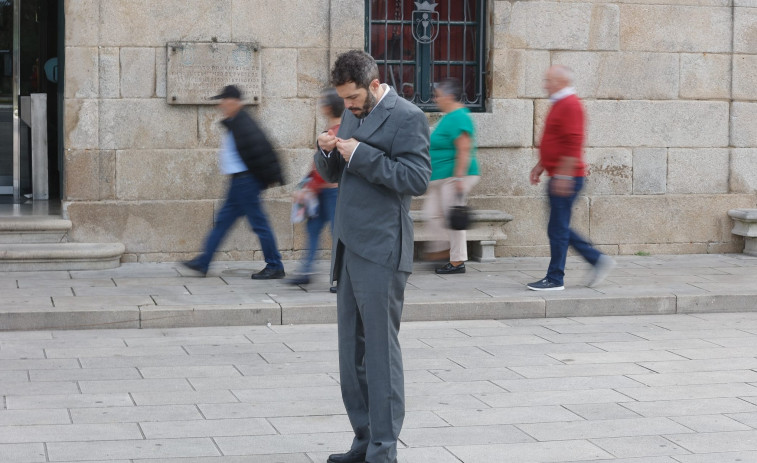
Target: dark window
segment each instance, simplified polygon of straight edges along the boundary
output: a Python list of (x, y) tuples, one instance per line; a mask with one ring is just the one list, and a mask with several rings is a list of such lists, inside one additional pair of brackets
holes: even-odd
[(433, 100), (433, 83), (447, 77), (456, 77), (462, 82), (464, 91), (463, 103), (472, 110), (484, 110), (485, 100), (484, 76), (485, 70), (485, 24), (486, 0), (437, 0), (433, 1), (393, 0), (366, 0), (366, 51), (374, 57), (379, 65), (380, 79), (395, 88), (398, 93), (425, 110), (437, 110)]

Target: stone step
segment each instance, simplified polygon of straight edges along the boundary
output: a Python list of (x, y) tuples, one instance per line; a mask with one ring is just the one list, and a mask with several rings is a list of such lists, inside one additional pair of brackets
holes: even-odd
[[(103, 328), (156, 329), (189, 327), (321, 324), (337, 323), (336, 295), (329, 295), (330, 301), (277, 303), (273, 301), (252, 303), (204, 303), (177, 305), (157, 305), (147, 296), (76, 296), (52, 297), (55, 303), (32, 298), (27, 302), (0, 305), (0, 330), (50, 330)], [(613, 296), (585, 297), (568, 293), (561, 295), (499, 297), (488, 300), (436, 300), (405, 302), (401, 321), (501, 320), (575, 317), (642, 316), (669, 314), (700, 314), (724, 312), (753, 312), (757, 310), (753, 302), (757, 296), (757, 288), (740, 294), (695, 294), (683, 295), (646, 293), (642, 290), (638, 296)], [(620, 317), (616, 324), (626, 323)]]
[(66, 220), (59, 216), (4, 216), (0, 218), (0, 244), (47, 243), (62, 243), (67, 241), (67, 235), (72, 225), (70, 221)]
[(31, 271), (54, 270), (95, 270), (115, 268), (120, 266), (120, 260), (125, 250), (125, 246), (121, 243), (5, 243), (0, 245), (0, 271)]

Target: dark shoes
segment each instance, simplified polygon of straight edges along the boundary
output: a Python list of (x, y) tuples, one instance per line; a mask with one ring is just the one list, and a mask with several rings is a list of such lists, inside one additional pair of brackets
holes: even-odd
[(302, 275), (297, 275), (293, 277), (286, 280), (286, 283), (292, 285), (306, 285), (310, 283), (310, 278), (309, 276), (305, 274), (300, 274)]
[(266, 267), (258, 273), (251, 276), (251, 278), (256, 280), (260, 280), (281, 279), (285, 277), (285, 272), (283, 268), (274, 268)]
[(207, 267), (203, 267), (196, 259), (191, 259), (193, 260), (182, 262), (181, 264), (185, 267), (194, 271), (198, 272), (202, 274), (202, 276), (206, 276), (208, 269)]
[[(292, 277), (286, 280), (285, 283), (295, 286), (299, 286), (308, 285), (310, 282), (310, 276), (307, 274), (301, 274)], [(337, 286), (331, 286), (329, 289), (330, 293), (337, 293)]]
[(435, 273), (440, 275), (451, 274), (465, 273), (466, 271), (464, 262), (456, 266), (450, 263), (448, 263), (442, 267), (436, 268)]
[(327, 463), (365, 463), (366, 453), (364, 452), (359, 452), (355, 450), (351, 450), (346, 453), (340, 454), (333, 454), (328, 457)]
[(550, 281), (546, 278), (542, 279), (542, 280), (532, 283), (527, 284), (528, 289), (536, 291), (548, 291), (563, 290), (565, 286)]

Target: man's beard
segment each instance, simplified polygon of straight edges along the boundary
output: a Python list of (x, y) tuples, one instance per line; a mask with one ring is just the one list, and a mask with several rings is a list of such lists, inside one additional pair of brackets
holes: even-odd
[(367, 93), (366, 101), (365, 102), (359, 113), (354, 115), (359, 118), (364, 118), (370, 113), (377, 103), (377, 99), (369, 89)]

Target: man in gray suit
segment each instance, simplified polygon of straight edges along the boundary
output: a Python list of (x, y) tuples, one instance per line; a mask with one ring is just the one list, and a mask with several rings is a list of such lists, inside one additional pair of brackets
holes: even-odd
[(319, 135), (315, 162), (318, 170), (326, 181), (340, 183), (333, 234), (332, 280), (338, 281), (337, 301), (340, 378), (343, 401), (355, 435), (351, 448), (347, 453), (330, 455), (328, 463), (393, 463), (397, 457), (397, 441), (404, 418), (404, 382), (401, 352), (398, 337), (406, 282), (412, 270), (413, 248), (413, 225), (409, 213), (411, 197), (425, 193), (430, 177), (429, 130), (427, 119), (421, 110), (401, 97), (387, 85), (380, 83), (377, 65), (371, 56), (361, 51), (353, 50), (339, 55), (331, 72), (331, 83), (345, 102), (346, 109), (338, 133), (326, 132)]

